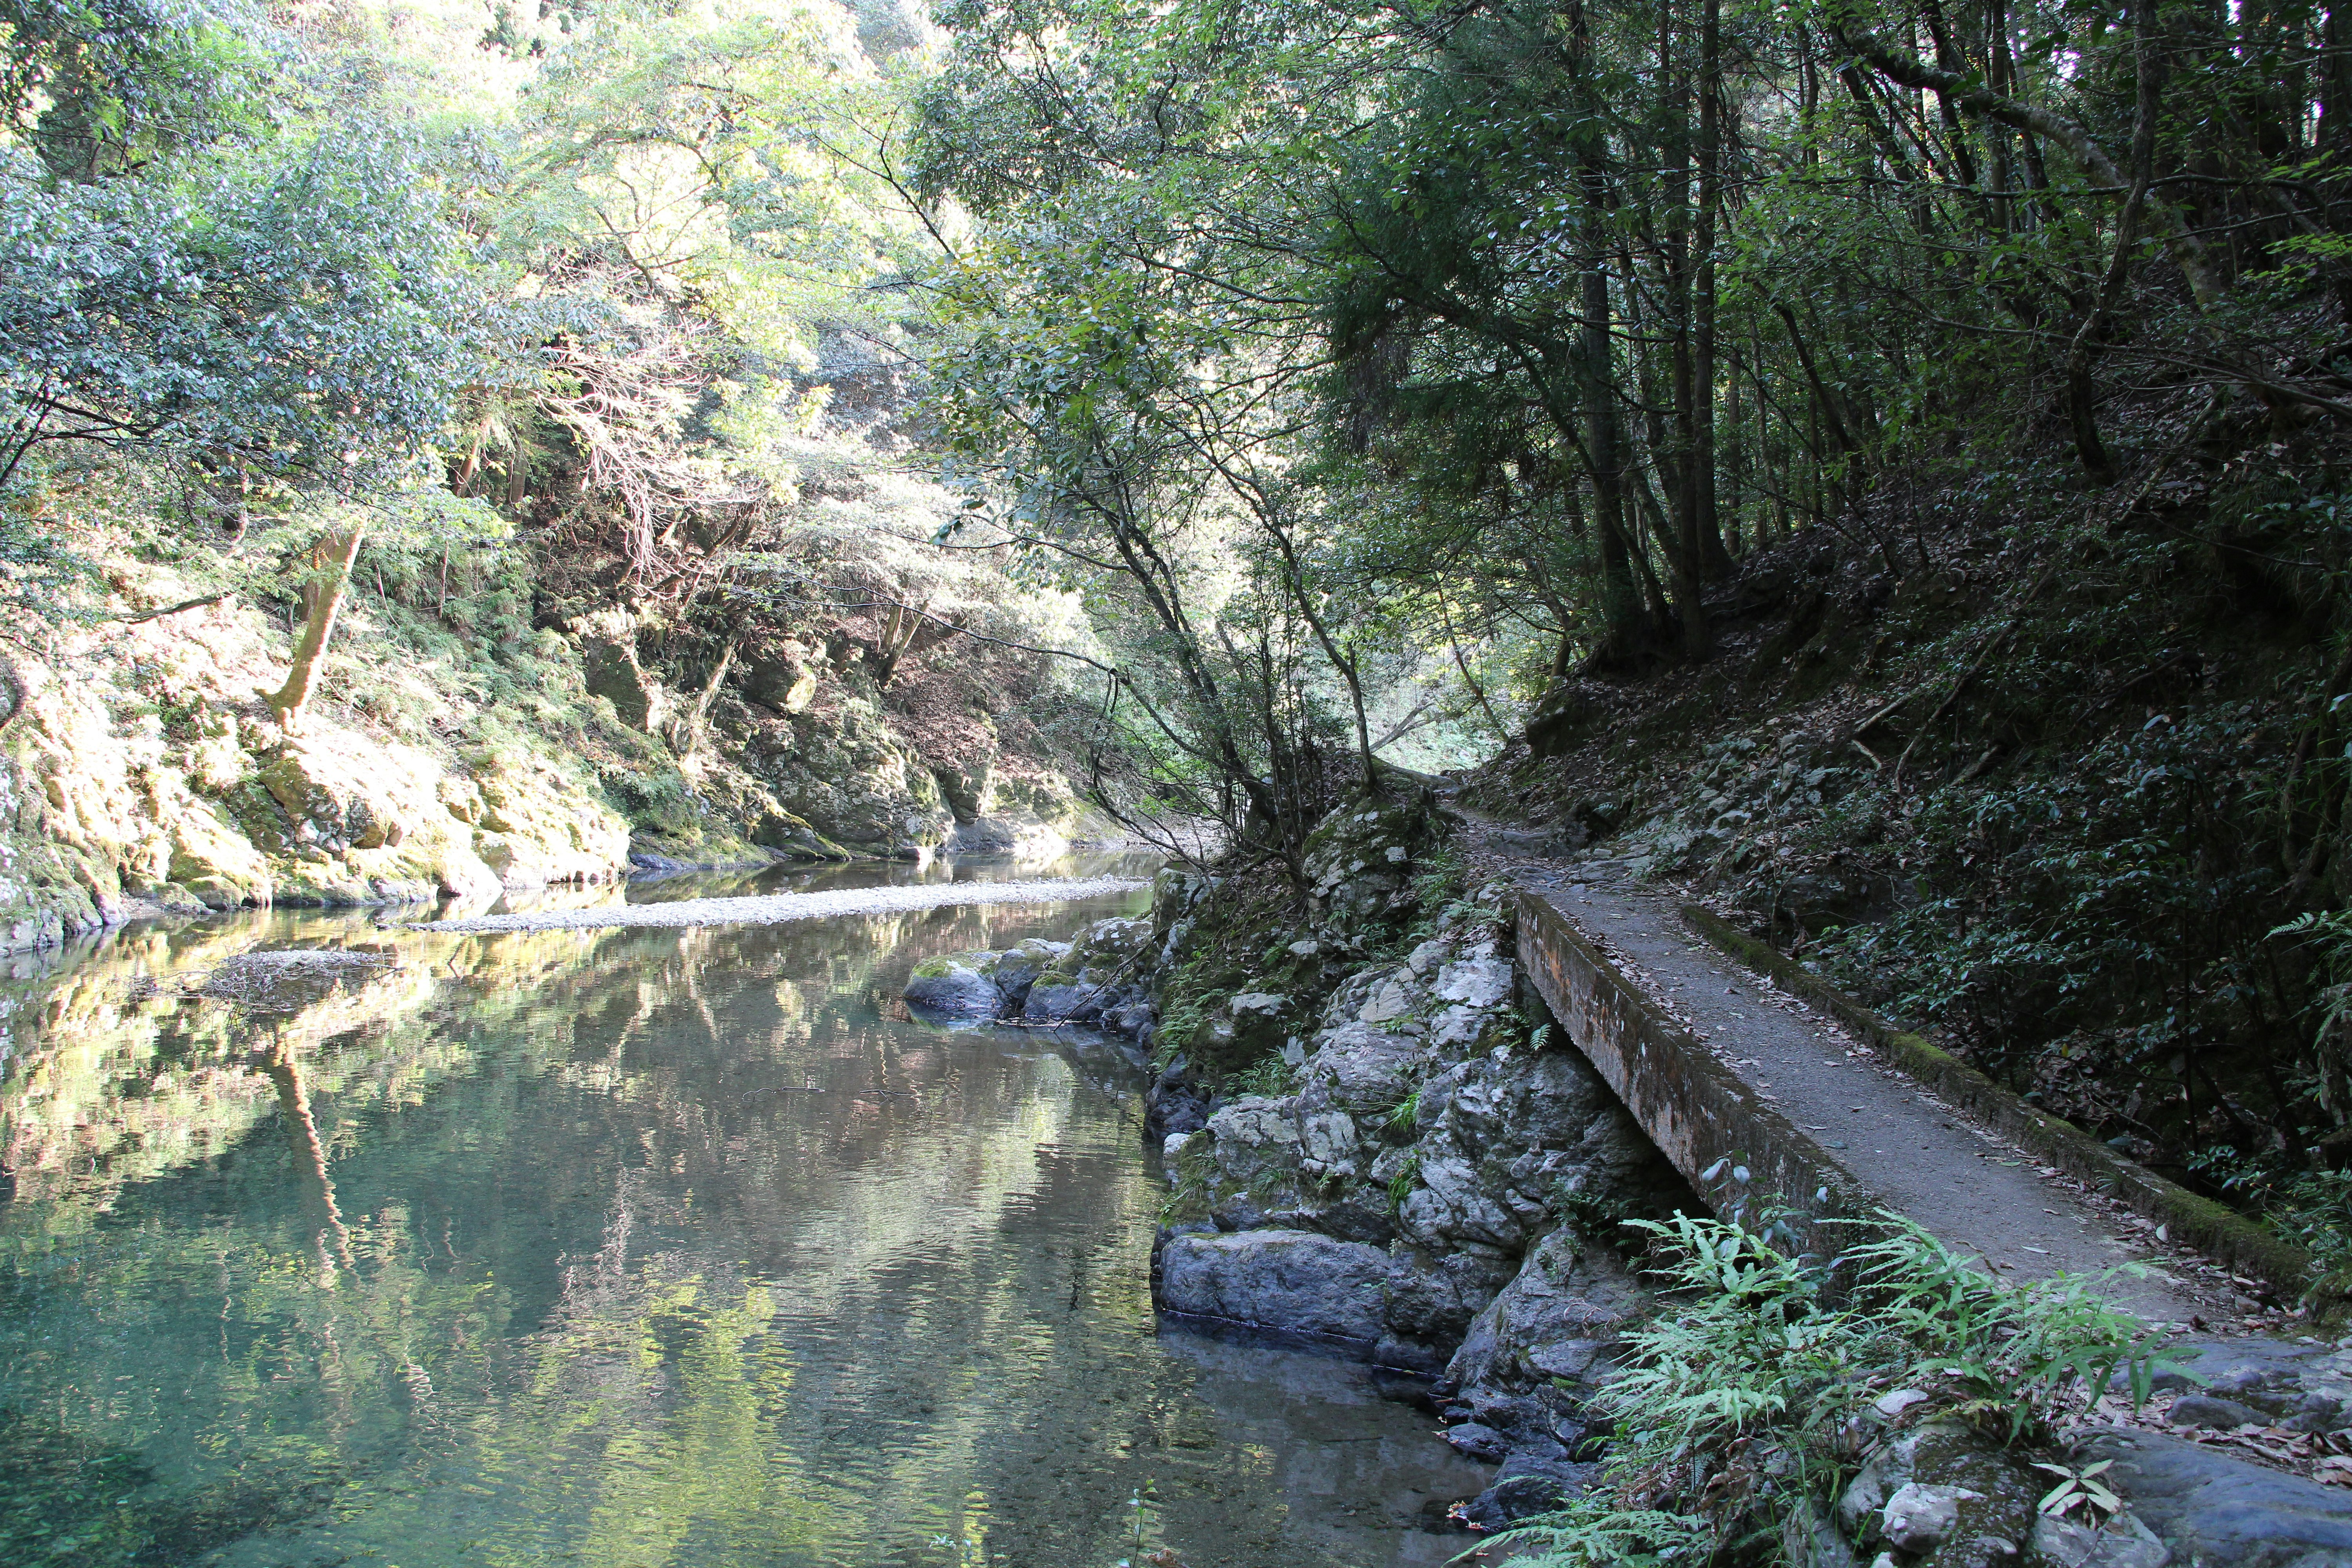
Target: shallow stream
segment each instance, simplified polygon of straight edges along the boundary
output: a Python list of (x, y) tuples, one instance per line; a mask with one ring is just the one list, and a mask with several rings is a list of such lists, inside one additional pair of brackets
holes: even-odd
[[(1466, 1542), (1425, 1528), (1431, 1509), (1483, 1485), (1373, 1373), (1309, 1354), (1202, 1340), (1154, 1323), (1148, 1248), (1163, 1188), (1139, 1147), (1140, 1068), (1119, 1046), (1079, 1031), (948, 1030), (908, 1019), (897, 994), (916, 962), (1140, 910), (1140, 891), (1056, 903), (950, 906), (758, 926), (426, 933), (387, 915), (280, 913), (129, 929), (68, 952), (15, 960), (0, 994), (0, 1563), (25, 1564), (537, 1565), (940, 1564), (1105, 1568), (1170, 1547), (1191, 1568), (1440, 1563)], [(970, 862), (750, 879), (695, 877), (558, 897), (572, 905), (1040, 873)], [(236, 966), (237, 954), (283, 947), (362, 951), (372, 962)], [(1053, 868), (1069, 878), (1149, 872), (1098, 857)]]

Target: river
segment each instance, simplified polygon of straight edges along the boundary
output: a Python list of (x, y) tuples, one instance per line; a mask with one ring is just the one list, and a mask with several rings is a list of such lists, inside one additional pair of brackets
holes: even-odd
[[(1149, 1250), (1163, 1185), (1139, 1146), (1141, 1068), (1120, 1046), (1085, 1032), (937, 1027), (908, 1018), (897, 995), (925, 956), (1052, 935), (1144, 905), (1135, 889), (1065, 901), (903, 908), (777, 924), (445, 933), (405, 929), (411, 913), (272, 913), (129, 928), (68, 952), (13, 959), (0, 994), (0, 1561), (17, 1565), (215, 1564), (359, 1568), (951, 1564), (965, 1568), (1108, 1568), (1166, 1550), (1191, 1568), (1360, 1568), (1441, 1563), (1467, 1543), (1428, 1521), (1484, 1481), (1378, 1373), (1309, 1353), (1213, 1341), (1158, 1325), (1149, 1300)], [(551, 897), (545, 907), (1039, 875), (973, 862), (670, 879)], [(1149, 866), (1095, 857), (1053, 868), (1058, 877), (1148, 874)], [(237, 955), (290, 947), (360, 956), (272, 968)]]

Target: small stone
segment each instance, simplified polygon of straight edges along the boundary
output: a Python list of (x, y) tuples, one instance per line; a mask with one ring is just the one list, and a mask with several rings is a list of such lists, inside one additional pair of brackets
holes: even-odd
[(1410, 1000), (1402, 986), (1392, 979), (1383, 983), (1363, 1006), (1359, 1015), (1360, 1021), (1369, 1024), (1383, 1023), (1402, 1016), (1410, 1007)]
[(2095, 1529), (2072, 1520), (2050, 1516), (2038, 1518), (2032, 1542), (2036, 1554), (2048, 1568), (2165, 1568), (2170, 1558), (2169, 1549), (2137, 1516), (2126, 1511)]
[(1873, 1401), (1873, 1409), (1882, 1416), (1891, 1420), (1897, 1418), (1909, 1409), (1929, 1399), (1930, 1395), (1924, 1391), (1913, 1388), (1902, 1388), (1890, 1391)]
[(1885, 1504), (1882, 1515), (1882, 1532), (1896, 1548), (1909, 1553), (1925, 1553), (1950, 1537), (1958, 1526), (1958, 1503), (1965, 1499), (1979, 1499), (1983, 1495), (1968, 1489), (1908, 1482), (1897, 1489)]
[(1190, 1132), (1175, 1132), (1168, 1135), (1163, 1141), (1161, 1152), (1163, 1163), (1172, 1166), (1182, 1150), (1190, 1141), (1193, 1134)]

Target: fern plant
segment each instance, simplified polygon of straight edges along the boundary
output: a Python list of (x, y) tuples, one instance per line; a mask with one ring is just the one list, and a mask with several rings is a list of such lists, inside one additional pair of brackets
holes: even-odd
[(1771, 1551), (1783, 1518), (1802, 1500), (1825, 1508), (1850, 1477), (1853, 1420), (1887, 1388), (1921, 1387), (1941, 1407), (2010, 1442), (2048, 1442), (2063, 1408), (2096, 1394), (2120, 1369), (2137, 1400), (2146, 1398), (2158, 1351), (2146, 1328), (2099, 1305), (2082, 1280), (2060, 1279), (2015, 1289), (1979, 1271), (1913, 1224), (1887, 1214), (1832, 1268), (1793, 1255), (1769, 1229), (1679, 1214), (1668, 1222), (1628, 1221), (1653, 1237), (1658, 1256), (1650, 1271), (1666, 1289), (1665, 1307), (1628, 1339), (1628, 1366), (1594, 1402), (1618, 1432), (1599, 1489), (1563, 1512), (1530, 1522), (1505, 1536), (1537, 1568), (1614, 1568), (1614, 1564), (1735, 1560)]

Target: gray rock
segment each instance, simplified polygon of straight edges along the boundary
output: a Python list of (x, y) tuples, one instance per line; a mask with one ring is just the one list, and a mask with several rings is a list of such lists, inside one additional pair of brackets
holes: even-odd
[(1912, 1481), (1898, 1488), (1884, 1505), (1880, 1525), (1882, 1536), (1897, 1549), (1911, 1553), (1926, 1553), (1950, 1538), (1958, 1531), (1961, 1501), (1980, 1500), (1982, 1495), (1968, 1489), (1946, 1485), (1931, 1485)]
[(2202, 1393), (2229, 1398), (2281, 1415), (2292, 1413), (2307, 1394), (2316, 1392), (2352, 1404), (2352, 1345), (2300, 1344), (2267, 1338), (2184, 1342), (2177, 1348), (2187, 1355), (2158, 1368), (2152, 1383), (2158, 1392)]
[(1445, 1441), (1467, 1458), (1493, 1462), (1503, 1458), (1507, 1451), (1507, 1440), (1502, 1433), (1477, 1423), (1465, 1423), (1447, 1429), (1443, 1435)]
[(1386, 1305), (1387, 1321), (1392, 1331), (1427, 1342), (1444, 1345), (1449, 1352), (1458, 1346), (1479, 1312), (1513, 1278), (1519, 1265), (1511, 1260), (1470, 1253), (1455, 1253), (1441, 1258), (1407, 1247), (1395, 1248)]
[(1383, 1116), (1403, 1101), (1426, 1068), (1421, 1043), (1408, 1037), (1391, 1034), (1353, 1020), (1318, 1032), (1303, 1072), (1300, 1102), (1304, 1110), (1341, 1109), (1361, 1117)]
[(1106, 1010), (1100, 1021), (1103, 1026), (1113, 1033), (1139, 1039), (1156, 1020), (1156, 1010), (1149, 999), (1138, 999)]
[(1386, 1254), (1372, 1247), (1302, 1231), (1266, 1229), (1216, 1236), (1177, 1237), (1163, 1247), (1160, 1269), (1160, 1306), (1171, 1310), (1292, 1333), (1359, 1342), (1367, 1349), (1381, 1337), (1383, 1289), (1391, 1268)]
[(1461, 1507), (1460, 1517), (1474, 1528), (1484, 1531), (1500, 1530), (1535, 1516), (1559, 1510), (1589, 1487), (1589, 1479), (1574, 1483), (1553, 1475), (1542, 1473), (1502, 1474), (1490, 1488)]
[(2313, 1393), (2305, 1395), (2293, 1414), (2281, 1424), (2292, 1430), (2306, 1433), (2316, 1433), (2341, 1430), (2347, 1426), (2346, 1402), (2340, 1398), (2325, 1393)]
[(2352, 1492), (2241, 1462), (2211, 1447), (2159, 1434), (2102, 1429), (2086, 1436), (2077, 1448), (2084, 1462), (2115, 1461), (2102, 1479), (2120, 1495), (2180, 1562), (2220, 1568), (2352, 1568)]
[(2176, 1426), (2227, 1430), (2246, 1424), (2266, 1425), (2268, 1418), (2263, 1412), (2231, 1399), (2202, 1394), (2187, 1394), (2177, 1399), (2168, 1415), (2168, 1423)]
[(2073, 1520), (2043, 1516), (2037, 1520), (2032, 1540), (2033, 1548), (2046, 1568), (2165, 1568), (2171, 1559), (2170, 1550), (2137, 1516), (2126, 1511), (2095, 1528)]
[[(2015, 1557), (2015, 1543), (2031, 1534), (2039, 1497), (2047, 1490), (2047, 1478), (2032, 1468), (2023, 1452), (2004, 1447), (1997, 1438), (1953, 1419), (1935, 1419), (1887, 1438), (1873, 1449), (1836, 1505), (1836, 1521), (1848, 1536), (1874, 1549), (1882, 1542), (1902, 1548), (1895, 1531), (1908, 1539), (1942, 1542), (1932, 1561), (1940, 1568), (1979, 1568)], [(2007, 1544), (2007, 1552), (1993, 1551), (1995, 1542)]]
[(1444, 1350), (1427, 1342), (1399, 1335), (1392, 1331), (1383, 1335), (1375, 1344), (1370, 1359), (1379, 1365), (1433, 1375), (1442, 1371), (1447, 1359)]
[(1040, 979), (1029, 988), (1022, 1017), (1031, 1023), (1091, 1022), (1102, 1015), (1101, 987), (1081, 982), (1057, 984), (1049, 979)]
[(1889, 1420), (1896, 1419), (1909, 1409), (1928, 1400), (1931, 1396), (1924, 1391), (1913, 1388), (1903, 1388), (1890, 1391), (1875, 1399), (1871, 1406), (1879, 1415)]
[(1608, 1368), (1622, 1325), (1644, 1304), (1642, 1293), (1614, 1255), (1605, 1248), (1582, 1243), (1573, 1231), (1563, 1226), (1529, 1252), (1516, 1276), (1475, 1319), (1448, 1369), (1448, 1375), (1466, 1384), (1495, 1381), (1521, 1384), (1556, 1380), (1590, 1385)]
[(1230, 1183), (1246, 1189), (1293, 1177), (1304, 1154), (1300, 1132), (1286, 1101), (1262, 1096), (1243, 1096), (1226, 1104), (1209, 1119), (1206, 1129), (1213, 1141), (1212, 1151), (1221, 1174)]
[(971, 963), (976, 957), (995, 956), (965, 954), (920, 963), (901, 994), (908, 1004), (938, 1016), (954, 1017), (995, 1017), (1004, 1000), (996, 984)]
[(1439, 999), (1481, 1008), (1494, 1007), (1509, 999), (1513, 985), (1513, 965), (1501, 958), (1468, 958), (1446, 964), (1440, 972), (1433, 992)]

